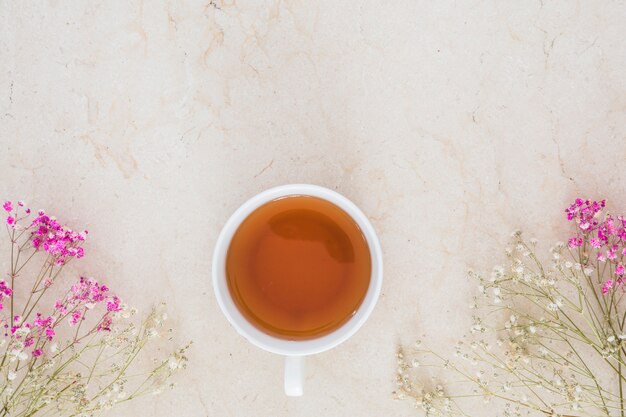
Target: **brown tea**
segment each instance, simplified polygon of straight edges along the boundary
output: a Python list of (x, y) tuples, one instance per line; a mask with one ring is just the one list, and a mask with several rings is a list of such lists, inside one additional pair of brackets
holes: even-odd
[(246, 218), (234, 235), (227, 253), (226, 272), (229, 290), (236, 305), (247, 320), (264, 332), (283, 339), (298, 340), (316, 338), (332, 332), (349, 320), (357, 310), (366, 295), (370, 280), (371, 260), (368, 244), (360, 228), (346, 212), (332, 203), (319, 198), (308, 196), (290, 196), (271, 201), (257, 209)]

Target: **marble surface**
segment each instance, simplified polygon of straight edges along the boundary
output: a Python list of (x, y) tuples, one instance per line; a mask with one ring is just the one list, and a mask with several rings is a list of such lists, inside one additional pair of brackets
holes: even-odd
[[(561, 211), (574, 196), (606, 197), (615, 208), (626, 208), (626, 48), (626, 4), (622, 1), (269, 1), (217, 0), (201, 2), (73, 1), (17, 2), (0, 0), (0, 194), (5, 198), (26, 198), (36, 207), (46, 207), (73, 225), (90, 229), (89, 255), (80, 266), (89, 274), (104, 279), (140, 308), (166, 299), (179, 341), (194, 339), (190, 368), (176, 390), (120, 408), (114, 416), (417, 416), (410, 403), (393, 401), (396, 347), (418, 338), (443, 349), (465, 331), (470, 320), (467, 308), (473, 289), (463, 275), (467, 267), (490, 269), (512, 229), (520, 227), (548, 243), (561, 238), (566, 226)], [(211, 254), (217, 234), (230, 213), (247, 198), (269, 187), (294, 181), (324, 185), (347, 195), (367, 213), (380, 235), (385, 261), (383, 295), (371, 318), (355, 337), (340, 347), (309, 359), (304, 398), (286, 398), (282, 392), (282, 359), (252, 347), (231, 328), (219, 310), (210, 285)]]

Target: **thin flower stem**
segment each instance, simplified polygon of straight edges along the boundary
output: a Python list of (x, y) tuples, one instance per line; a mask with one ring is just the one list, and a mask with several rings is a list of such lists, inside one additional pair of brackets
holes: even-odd
[[(619, 378), (619, 403), (621, 410), (621, 416), (624, 417), (624, 392), (622, 380), (622, 367), (621, 360), (618, 366)], [(618, 354), (621, 359), (622, 354), (621, 350)]]

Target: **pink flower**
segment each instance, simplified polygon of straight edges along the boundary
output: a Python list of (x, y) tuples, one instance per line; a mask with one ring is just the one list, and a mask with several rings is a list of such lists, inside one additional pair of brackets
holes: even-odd
[(40, 349), (35, 349), (32, 353), (34, 357), (38, 357), (42, 355), (43, 351)]
[(29, 338), (25, 339), (24, 344), (25, 347), (29, 347), (33, 345), (34, 343), (34, 338), (32, 337), (27, 337)]
[(117, 296), (112, 296), (114, 297), (109, 298), (106, 303), (107, 307), (107, 311), (112, 312), (117, 312), (122, 311), (122, 309), (120, 305), (121, 301), (120, 300)]
[(67, 314), (67, 309), (63, 303), (59, 300), (58, 299), (55, 303), (54, 309), (61, 315), (63, 315)]
[(33, 328), (37, 335), (41, 337), (45, 336), (50, 342), (56, 333), (53, 328), (56, 318), (53, 316), (44, 317), (41, 313), (37, 313), (36, 317), (33, 322)]
[(599, 248), (602, 246), (602, 242), (598, 239), (597, 238), (593, 238), (591, 239), (590, 240), (590, 245), (594, 248)]
[(595, 229), (599, 222), (595, 218), (600, 211), (605, 207), (605, 200), (600, 201), (584, 200), (577, 198), (565, 211), (567, 215), (567, 219), (570, 221), (574, 220), (579, 224), (579, 228), (585, 232)]
[(111, 331), (112, 318), (108, 315), (105, 315), (102, 320), (100, 324), (98, 326), (97, 331)]
[(5, 211), (10, 212), (14, 209), (13, 208), (11, 201), (5, 201), (2, 207), (3, 207)]
[(624, 275), (625, 271), (624, 265), (620, 264), (616, 267), (615, 272), (615, 274), (620, 276), (623, 275)]
[(568, 244), (570, 248), (574, 248), (582, 246), (582, 239), (578, 237), (571, 237), (568, 242)]
[[(12, 296), (13, 292), (12, 290), (7, 284), (4, 280), (0, 280), (0, 301), (4, 298), (9, 298)], [(0, 302), (0, 310), (2, 310), (3, 306)]]
[(14, 217), (10, 216), (8, 216), (6, 220), (6, 223), (11, 226), (14, 225), (15, 221)]
[(81, 232), (75, 232), (66, 226), (61, 225), (54, 217), (46, 215), (44, 211), (40, 210), (37, 217), (32, 222), (30, 227), (34, 229), (32, 233), (32, 246), (37, 249), (42, 249), (49, 253), (54, 257), (57, 264), (62, 265), (70, 258), (80, 258), (84, 256), (84, 249), (78, 245), (86, 239), (87, 231)]
[(56, 334), (55, 330), (51, 328), (47, 328), (45, 331), (46, 338), (50, 341), (53, 339)]
[(606, 295), (609, 291), (609, 290), (613, 288), (614, 283), (612, 280), (608, 280), (603, 284), (602, 289), (602, 293)]
[(75, 325), (80, 321), (83, 316), (82, 312), (77, 310), (72, 313), (70, 321), (70, 325)]
[(597, 260), (601, 262), (605, 262), (606, 261), (606, 257), (603, 252), (598, 252), (597, 255)]

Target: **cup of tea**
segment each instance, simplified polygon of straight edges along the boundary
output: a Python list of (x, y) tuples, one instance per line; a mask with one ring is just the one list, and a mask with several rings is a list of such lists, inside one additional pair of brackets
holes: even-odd
[(373, 310), (380, 293), (383, 274), (382, 252), (374, 228), (360, 209), (344, 196), (327, 188), (305, 184), (290, 184), (269, 189), (251, 198), (235, 211), (226, 223), (218, 237), (213, 256), (212, 270), (214, 291), (221, 309), (234, 328), (251, 343), (267, 351), (285, 356), (284, 383), (285, 393), (290, 396), (299, 396), (303, 394), (304, 357), (328, 350), (347, 340), (363, 325)]

